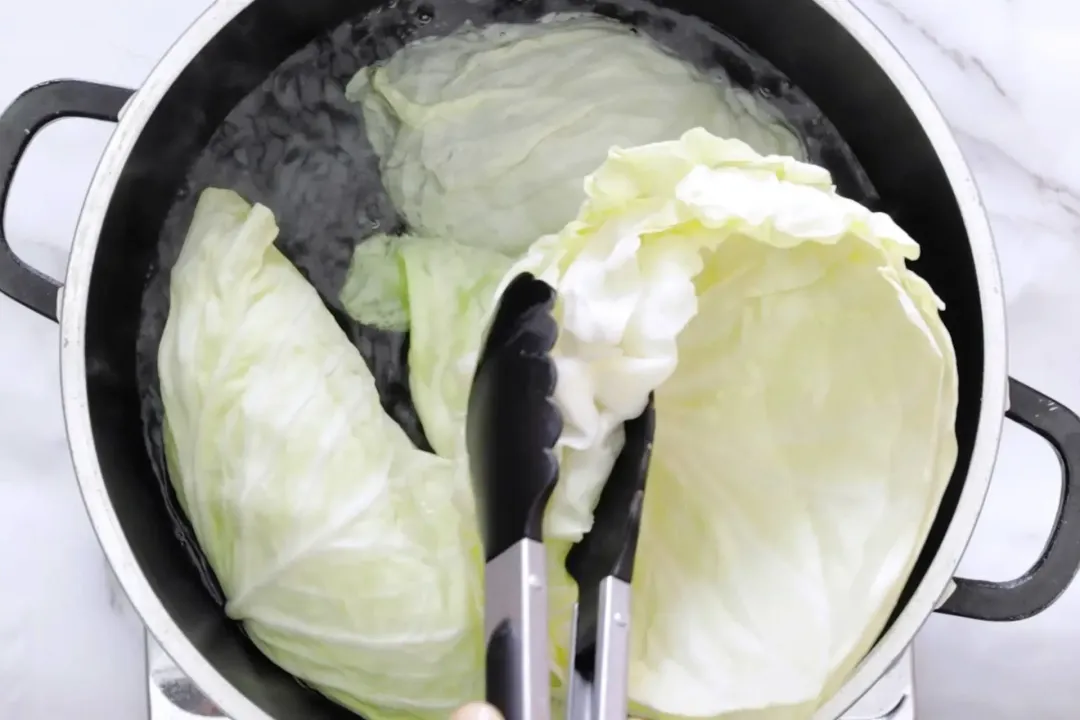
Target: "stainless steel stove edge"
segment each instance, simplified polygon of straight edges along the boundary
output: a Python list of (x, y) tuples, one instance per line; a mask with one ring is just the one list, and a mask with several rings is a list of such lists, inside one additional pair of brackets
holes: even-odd
[[(151, 637), (147, 634), (147, 651), (149, 674), (149, 720), (197, 720), (201, 718), (227, 718), (217, 708), (171, 660)], [(839, 720), (915, 720), (914, 654), (910, 646), (891, 668), (861, 700)]]

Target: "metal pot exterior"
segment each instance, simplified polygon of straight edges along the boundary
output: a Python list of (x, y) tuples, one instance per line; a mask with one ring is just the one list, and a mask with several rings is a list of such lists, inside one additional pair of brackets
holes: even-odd
[[(974, 180), (942, 116), (918, 79), (883, 35), (848, 0), (806, 0), (818, 22), (828, 21), (822, 9), (857, 41), (898, 89), (935, 151), (956, 201), (969, 242), (977, 282), (982, 329), (979, 405), (967, 474), (955, 498), (955, 507), (920, 581), (875, 647), (814, 719), (834, 720), (859, 699), (904, 651), (928, 616), (936, 610), (985, 619), (1017, 619), (1037, 613), (1054, 601), (1072, 578), (1080, 561), (1080, 493), (1070, 492), (1080, 470), (1080, 419), (1044, 396), (1007, 377), (1005, 314), (999, 269), (988, 222)], [(49, 317), (59, 308), (63, 402), (74, 465), (88, 511), (107, 556), (137, 611), (165, 650), (223, 711), (236, 720), (269, 720), (270, 712), (252, 699), (255, 686), (227, 678), (230, 663), (251, 662), (250, 658), (226, 654), (212, 662), (199, 644), (199, 625), (187, 617), (180, 622), (163, 601), (160, 577), (150, 578), (128, 536), (131, 508), (120, 506), (110, 492), (92, 422), (93, 396), (87, 377), (98, 369), (88, 365), (88, 312), (99, 243), (107, 229), (107, 215), (126, 164), (156, 111), (179, 78), (226, 25), (257, 3), (283, 5), (286, 0), (218, 0), (176, 43), (133, 97), (118, 89), (86, 95), (75, 82), (58, 95), (58, 88), (32, 90), (0, 119), (0, 168), (13, 170), (34, 131), (49, 120), (71, 114), (118, 120), (118, 125), (92, 182), (75, 236), (64, 287), (50, 289), (15, 258), (0, 232), (0, 290)], [(1003, 423), (1011, 399), (1010, 416), (1047, 438), (1064, 460), (1063, 506), (1044, 557), (1032, 572), (1018, 582), (997, 584), (955, 579), (953, 575), (972, 533), (989, 485)], [(0, 211), (6, 199), (11, 174), (0, 184)], [(293, 710), (274, 719), (297, 716)], [(15, 137), (21, 126), (26, 137)], [(338, 717), (320, 711), (318, 717)]]

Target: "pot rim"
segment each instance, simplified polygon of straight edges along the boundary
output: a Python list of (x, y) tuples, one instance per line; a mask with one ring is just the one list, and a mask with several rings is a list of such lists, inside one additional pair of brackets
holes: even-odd
[[(77, 225), (60, 302), (61, 390), (67, 432), (75, 471), (92, 525), (119, 581), (145, 625), (176, 664), (230, 717), (239, 720), (268, 720), (269, 716), (235, 687), (204, 658), (170, 616), (139, 567), (108, 494), (94, 444), (88, 403), (85, 351), (88, 294), (93, 263), (106, 213), (119, 176), (142, 130), (178, 75), (219, 31), (256, 0), (217, 0), (174, 43), (126, 106), (94, 176)], [(980, 413), (969, 471), (952, 520), (926, 574), (898, 618), (827, 703), (816, 712), (813, 720), (835, 720), (883, 676), (913, 639), (914, 635), (951, 589), (953, 574), (970, 539), (989, 487), (1007, 404), (1007, 363), (1005, 309), (1000, 269), (986, 212), (970, 170), (942, 114), (917, 76), (890, 41), (850, 0), (815, 0), (865, 48), (903, 95), (935, 148), (956, 196), (972, 246), (984, 327), (984, 370)]]
[(927, 619), (954, 590), (953, 575), (970, 540), (989, 489), (1008, 404), (1007, 336), (1005, 302), (1000, 267), (987, 213), (975, 179), (944, 116), (924, 84), (893, 43), (851, 0), (815, 0), (865, 48), (903, 95), (930, 140), (949, 179), (968, 232), (980, 296), (983, 325), (984, 367), (980, 412), (971, 461), (954, 514), (930, 567), (896, 620), (852, 672), (843, 685), (815, 714), (813, 720), (834, 720), (856, 703), (898, 660)]

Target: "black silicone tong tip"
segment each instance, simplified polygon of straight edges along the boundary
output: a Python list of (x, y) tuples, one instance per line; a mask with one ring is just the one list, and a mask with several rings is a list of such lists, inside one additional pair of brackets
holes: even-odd
[(558, 478), (558, 465), (552, 450), (562, 431), (562, 416), (551, 400), (558, 375), (550, 354), (559, 334), (552, 313), (557, 293), (551, 286), (527, 273), (515, 277), (502, 296), (481, 352), (469, 399), (466, 430), (471, 472), (486, 560), (490, 561), (524, 538), (541, 541), (543, 513)]
[(625, 442), (599, 498), (591, 531), (571, 548), (565, 563), (567, 570), (579, 586), (579, 609), (576, 646), (579, 659), (583, 660), (591, 655), (595, 645), (596, 632), (599, 621), (597, 595), (602, 579), (612, 576), (627, 583), (631, 582), (642, 516), (646, 482), (655, 432), (655, 416), (654, 399), (651, 393), (645, 410), (635, 419), (625, 423)]

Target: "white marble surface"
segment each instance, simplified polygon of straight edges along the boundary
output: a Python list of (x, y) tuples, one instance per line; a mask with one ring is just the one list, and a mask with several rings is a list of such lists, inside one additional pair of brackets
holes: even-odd
[[(989, 207), (1003, 263), (1008, 302), (1011, 374), (1077, 409), (1080, 403), (1080, 207), (1080, 4), (1063, 0), (857, 0), (918, 70), (956, 131)], [(67, 456), (59, 398), (56, 327), (0, 296), (0, 716), (6, 720), (143, 720), (146, 700), (140, 625), (112, 582), (85, 516)], [(919, 637), (917, 662), (920, 720), (1068, 720), (1080, 713), (1080, 583), (1044, 615), (1019, 624), (993, 625), (934, 616)], [(209, 0), (38, 0), (6, 4), (0, 28), (0, 106), (31, 84), (56, 77), (77, 77), (133, 86)], [(19, 175), (5, 222), (14, 244), (26, 259), (54, 276), (60, 276), (83, 192), (109, 133), (108, 126), (70, 120), (48, 128), (34, 144)], [(1007, 427), (990, 500), (961, 569), (968, 575), (1000, 580), (1020, 573), (1042, 547), (1057, 499), (1056, 461), (1040, 441), (1014, 427)]]

